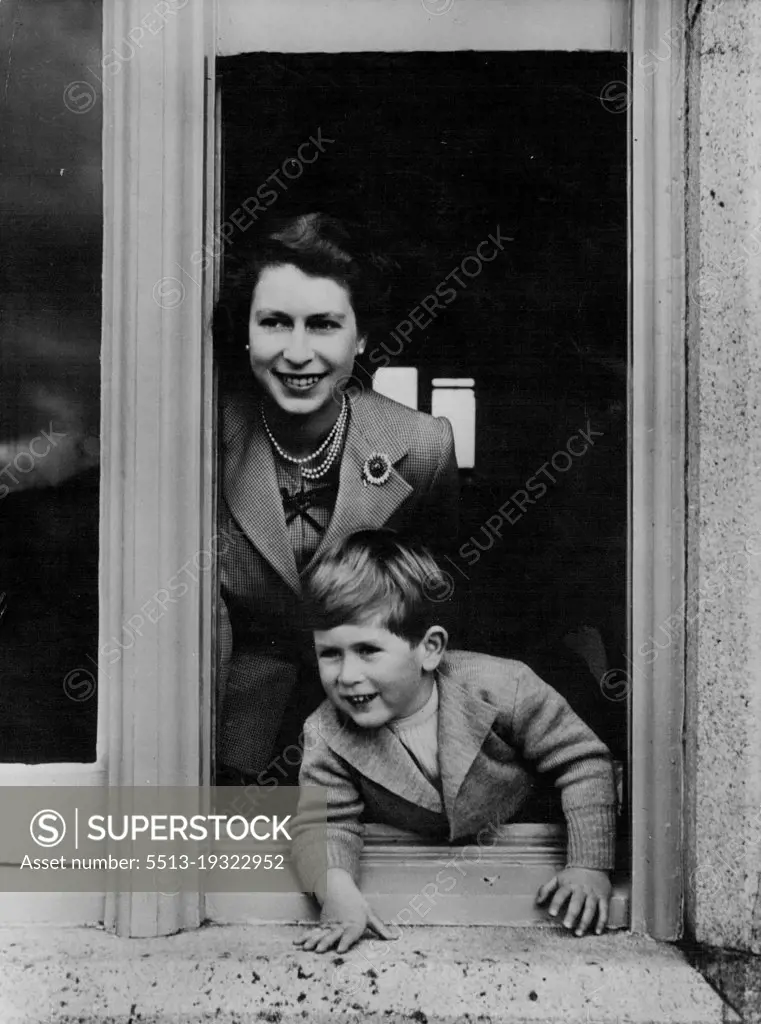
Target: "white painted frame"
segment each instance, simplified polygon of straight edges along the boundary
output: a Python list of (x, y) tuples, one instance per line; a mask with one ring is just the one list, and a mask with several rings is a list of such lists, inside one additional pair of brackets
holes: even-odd
[[(214, 436), (210, 327), (213, 292), (212, 272), (199, 276), (195, 256), (214, 235), (215, 164), (214, 55), (277, 48), (279, 31), (295, 32), (285, 14), (298, 0), (173, 0), (160, 28), (153, 0), (104, 0), (104, 270), (101, 573), (101, 645), (120, 635), (124, 624), (196, 554), (212, 549)], [(639, 652), (656, 626), (684, 603), (683, 233), (682, 50), (672, 38), (673, 56), (651, 74), (634, 74), (630, 83), (632, 238), (630, 303), (632, 340), (632, 566), (633, 876), (632, 927), (658, 938), (676, 938), (681, 928), (681, 827), (683, 660), (681, 633), (666, 655), (648, 666)], [(94, 765), (0, 766), (0, 783), (145, 784), (196, 784), (209, 780), (213, 665), (213, 573), (201, 572), (181, 601), (113, 665), (102, 664), (99, 674), (99, 741)], [(468, 42), (483, 49), (558, 48), (558, 20), (569, 28), (563, 49), (625, 49), (621, 0), (540, 0), (553, 17), (538, 17), (538, 0), (456, 0), (453, 11), (436, 19), (408, 0), (350, 0), (403, 29), (404, 49), (450, 49)], [(207, 913), (201, 895), (122, 894), (110, 897), (63, 897), (60, 907), (16, 900), (4, 920), (102, 921), (122, 935), (156, 935), (197, 926)], [(669, 30), (681, 24), (684, 0), (632, 0), (632, 66), (636, 70)], [(333, 0), (304, 1), (304, 8), (325, 7)], [(510, 10), (510, 33), (496, 30)], [(347, 7), (341, 31), (353, 31)], [(466, 19), (483, 17), (478, 32)]]
[[(212, 657), (214, 403), (210, 335), (213, 275), (200, 273), (196, 254), (213, 231), (214, 164), (206, 162), (214, 151), (214, 5), (200, 0), (176, 1), (162, 22), (151, 0), (110, 0), (104, 6), (104, 55), (123, 53), (126, 39), (141, 43), (135, 56), (121, 65), (104, 91), (104, 463), (101, 637), (113, 637), (156, 594), (178, 580), (189, 588), (155, 625), (147, 624), (141, 639), (110, 667), (107, 763), (110, 785), (198, 785), (209, 782), (211, 665)], [(203, 918), (202, 894), (121, 893), (106, 899), (105, 926), (129, 936), (156, 935), (199, 926)]]
[(227, 0), (225, 0), (218, 0), (217, 57), (249, 52), (319, 52), (453, 50), (527, 51), (532, 50), (626, 50), (629, 33), (628, 0)]
[[(685, 545), (686, 416), (685, 411), (686, 338), (684, 181), (686, 168), (684, 116), (686, 91), (685, 46), (688, 12), (687, 0), (633, 0), (630, 96), (630, 320), (631, 362), (630, 411), (631, 490), (630, 549), (632, 781), (632, 929), (666, 941), (681, 938), (683, 926), (683, 812), (686, 558)], [(659, 628), (670, 623), (671, 644), (649, 663), (653, 637), (664, 643)]]

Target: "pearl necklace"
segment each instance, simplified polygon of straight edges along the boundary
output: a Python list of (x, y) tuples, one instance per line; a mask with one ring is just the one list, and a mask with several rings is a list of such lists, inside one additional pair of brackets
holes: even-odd
[[(305, 478), (311, 480), (318, 480), (327, 473), (336, 459), (341, 448), (349, 411), (349, 404), (344, 394), (341, 411), (334, 425), (321, 445), (312, 453), (304, 457), (298, 458), (287, 453), (279, 444), (275, 438), (267, 422), (262, 403), (260, 407), (260, 413), (265, 430), (272, 445), (279, 456), (286, 461), (299, 466), (300, 474)], [(327, 455), (321, 464), (307, 469), (305, 464), (314, 461), (327, 447)]]

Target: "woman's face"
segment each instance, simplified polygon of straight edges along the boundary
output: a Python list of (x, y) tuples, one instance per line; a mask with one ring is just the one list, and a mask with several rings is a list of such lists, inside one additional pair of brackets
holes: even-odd
[(264, 268), (253, 292), (249, 323), (249, 354), (253, 375), (265, 393), (285, 412), (296, 415), (311, 415), (338, 398), (337, 383), (351, 374), (355, 357), (364, 350), (365, 339), (358, 336), (355, 316), (347, 289), (332, 278), (308, 276), (292, 264)]

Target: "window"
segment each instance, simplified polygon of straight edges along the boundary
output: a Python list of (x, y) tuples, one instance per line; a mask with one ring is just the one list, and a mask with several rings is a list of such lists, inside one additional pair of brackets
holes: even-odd
[[(471, 378), (438, 378), (431, 381), (432, 390), (430, 405), (432, 415), (445, 417), (450, 421), (454, 434), (457, 464), (459, 469), (473, 469), (475, 457), (476, 410), (474, 389), (475, 381)], [(418, 370), (414, 367), (386, 367), (376, 370), (373, 379), (373, 387), (375, 391), (413, 409), (418, 409)]]
[[(411, 398), (413, 372), (421, 410), (450, 418), (463, 482), (453, 566), (463, 593), (456, 646), (524, 660), (562, 693), (624, 762), (627, 745), (626, 702), (610, 700), (601, 681), (626, 658), (627, 442), (627, 268), (626, 121), (608, 111), (598, 97), (621, 70), (622, 53), (425, 53), (251, 54), (220, 60), (225, 258), (231, 266), (272, 217), (326, 209), (344, 219), (362, 218), (367, 243), (382, 260), (391, 253), (400, 270), (390, 276), (390, 296), (370, 334), (363, 363), (380, 375), (372, 386)], [(251, 372), (237, 361), (233, 386), (240, 389)], [(256, 81), (256, 118), (251, 117), (252, 81)], [(235, 335), (233, 359), (244, 345)]]
[(471, 469), (475, 466), (476, 416), (476, 397), (474, 392), (475, 382), (472, 378), (439, 378), (432, 381), (431, 411), (433, 416), (442, 416), (448, 418), (453, 428), (458, 469)]
[(414, 367), (393, 367), (376, 369), (373, 379), (373, 387), (375, 391), (413, 409), (418, 409), (418, 370)]
[[(612, 700), (605, 680), (627, 657), (627, 308), (627, 121), (614, 117), (599, 99), (627, 59), (621, 52), (493, 52), (253, 53), (220, 60), (223, 274), (224, 308), (233, 308), (229, 288), (256, 237), (273, 219), (317, 210), (368, 225), (366, 243), (381, 260), (392, 254), (397, 269), (363, 355), (377, 391), (451, 420), (462, 479), (459, 531), (447, 571), (458, 581), (458, 612), (454, 646), (524, 661), (557, 690), (612, 749), (627, 780), (627, 700)], [(270, 766), (246, 758), (243, 747), (261, 727), (241, 698), (256, 618), (240, 597), (239, 568), (258, 579), (245, 538), (223, 574), (223, 627), (232, 637), (232, 661), (219, 671), (235, 688), (235, 709), (227, 696), (217, 754), (229, 782), (231, 765), (249, 783)], [(310, 702), (323, 697), (295, 690), (270, 738), (276, 769), (262, 776), (292, 780), (285, 766)], [(219, 349), (223, 403), (228, 378), (243, 408), (255, 409), (259, 394), (244, 359), (244, 336), (232, 331)], [(223, 473), (224, 524), (264, 541), (241, 495), (242, 462), (234, 476)], [(556, 802), (548, 792), (527, 813), (550, 863), (555, 853), (549, 836), (563, 821)], [(274, 578), (263, 600), (273, 619), (264, 642), (278, 651), (278, 622), (288, 618), (288, 597)], [(266, 560), (278, 570), (268, 529)], [(626, 818), (622, 816), (622, 868), (626, 860)], [(257, 481), (257, 508), (266, 497)], [(227, 356), (238, 368), (227, 376)], [(244, 471), (254, 487), (254, 468)]]
[[(428, 17), (418, 6), (355, 0), (312, 9), (292, 0), (275, 5), (239, 0), (220, 0), (215, 25), (210, 5), (189, 5), (109, 80), (104, 157), (107, 189), (104, 259), (104, 378), (112, 399), (103, 429), (105, 480), (102, 530), (101, 638), (105, 643), (149, 597), (213, 544), (212, 408), (210, 319), (214, 278), (206, 254), (218, 250), (220, 178), (214, 168), (224, 110), (214, 109), (213, 62), (237, 53), (333, 51), (386, 50), (491, 50), (498, 45), (524, 51), (626, 51), (628, 44), (628, 5), (617, 0), (585, 0), (582, 11), (567, 1), (483, 3), (458, 0), (456, 17)], [(642, 642), (681, 602), (683, 480), (672, 469), (683, 464), (682, 357), (679, 351), (681, 298), (661, 282), (681, 279), (681, 202), (673, 183), (680, 179), (681, 60), (678, 55), (648, 78), (627, 75), (623, 56), (616, 61), (612, 80), (631, 107), (632, 256), (630, 261), (631, 407), (632, 554), (629, 572), (633, 759), (634, 857), (632, 927), (664, 939), (679, 934), (679, 814), (682, 657), (679, 642), (651, 667), (636, 655)], [(202, 571), (166, 617), (101, 678), (110, 695), (107, 737), (111, 781), (160, 780), (189, 784), (208, 776), (211, 742), (213, 576)], [(109, 920), (124, 934), (154, 934), (191, 926), (205, 916), (218, 920), (290, 916), (283, 903), (210, 897), (203, 903), (163, 897), (117, 900)], [(636, 66), (681, 17), (676, 5), (633, 2), (631, 25), (632, 62)], [(111, 52), (145, 13), (127, 0), (106, 18), (104, 52)], [(433, 377), (460, 376), (460, 367), (431, 366), (419, 389), (423, 409)], [(201, 268), (198, 288), (176, 268)], [(387, 846), (378, 849), (377, 863), (396, 855)]]
[(97, 689), (99, 509), (100, 353), (102, 230), (101, 140), (102, 110), (99, 81), (86, 66), (100, 46), (101, 5), (66, 1), (36, 4), (33, 18), (22, 16), (16, 4), (5, 5), (0, 13), (5, 38), (13, 40), (5, 91), (6, 120), (0, 146), (5, 173), (4, 234), (4, 286), (0, 355), (0, 763), (95, 762), (99, 696)]

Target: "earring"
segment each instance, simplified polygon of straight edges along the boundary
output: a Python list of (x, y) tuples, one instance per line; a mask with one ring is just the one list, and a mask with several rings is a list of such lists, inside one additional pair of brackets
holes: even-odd
[(248, 342), (245, 346), (245, 350), (248, 351), (250, 350), (250, 345)]

